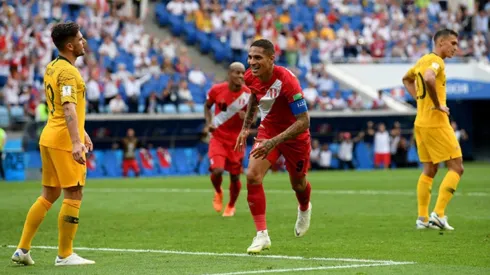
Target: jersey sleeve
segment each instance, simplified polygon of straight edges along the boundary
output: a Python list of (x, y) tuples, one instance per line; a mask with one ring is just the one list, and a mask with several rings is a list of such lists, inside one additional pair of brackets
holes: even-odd
[(416, 75), (416, 67), (414, 66), (412, 67), (407, 71), (406, 75), (414, 79), (415, 79)]
[(291, 76), (287, 76), (287, 81), (285, 81), (286, 90), (285, 88), (284, 92), (287, 99), (288, 103), (291, 103), (295, 101), (303, 99), (304, 95), (302, 91), (302, 89), (298, 80), (291, 72)]
[(428, 69), (430, 69), (435, 72), (436, 76), (442, 71), (443, 71), (444, 67), (443, 61), (439, 58), (434, 57), (432, 58), (431, 58), (429, 62), (427, 70)]
[(58, 79), (58, 86), (61, 99), (61, 104), (63, 104), (67, 102), (69, 102), (77, 104), (77, 80), (75, 73), (71, 70), (64, 70), (59, 74)]
[(216, 97), (215, 86), (212, 86), (208, 93), (207, 92), (206, 99), (207, 103), (214, 104), (216, 100)]

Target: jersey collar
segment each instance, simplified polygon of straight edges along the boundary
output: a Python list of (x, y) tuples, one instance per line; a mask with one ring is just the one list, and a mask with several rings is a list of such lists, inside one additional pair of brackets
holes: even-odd
[(57, 57), (59, 60), (63, 60), (71, 64), (72, 65), (70, 61), (66, 58), (60, 55)]

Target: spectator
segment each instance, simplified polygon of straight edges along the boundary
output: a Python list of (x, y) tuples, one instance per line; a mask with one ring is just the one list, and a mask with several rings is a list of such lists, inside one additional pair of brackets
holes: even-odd
[(153, 91), (147, 99), (146, 98), (145, 107), (145, 113), (149, 113), (152, 114), (157, 113), (158, 98), (156, 93), (154, 92)]
[(380, 123), (378, 126), (378, 130), (374, 137), (374, 163), (376, 168), (380, 168), (382, 163), (385, 169), (389, 168), (391, 161), (390, 140), (390, 136), (386, 128), (384, 123)]
[(309, 110), (316, 108), (318, 100), (318, 92), (316, 88), (314, 83), (310, 82), (308, 87), (307, 88), (303, 90), (305, 101), (306, 99), (307, 105)]
[(319, 159), (318, 164), (321, 170), (330, 170), (331, 168), (332, 153), (329, 149), (329, 148), (328, 144), (325, 143), (322, 147), (320, 152), (319, 155)]
[(354, 144), (352, 139), (351, 138), (351, 134), (348, 132), (346, 132), (342, 134), (342, 140), (340, 144), (338, 154), (338, 158), (340, 162), (340, 169), (346, 169), (346, 167), (349, 169), (354, 169), (353, 158), (353, 154)]
[(457, 123), (454, 121), (451, 122), (451, 127), (452, 127), (455, 133), (456, 137), (458, 141), (458, 143), (461, 143), (461, 141), (465, 141), (468, 140), (468, 135), (465, 129), (459, 129)]
[(110, 100), (109, 105), (109, 109), (110, 113), (116, 114), (123, 113), (126, 111), (127, 107), (125, 103), (120, 94), (117, 94), (115, 97)]
[(179, 101), (189, 106), (192, 112), (196, 111), (195, 110), (194, 107), (194, 103), (191, 92), (190, 91), (188, 88), (188, 84), (186, 80), (184, 79), (183, 79), (180, 81), (178, 93)]
[(383, 98), (383, 92), (384, 91), (380, 90), (378, 92), (378, 98), (374, 99), (372, 105), (372, 109), (387, 109), (387, 106)]
[(400, 168), (409, 167), (408, 158), (408, 146), (406, 138), (402, 137), (396, 147), (394, 153), (392, 157), (393, 161), (397, 168)]
[(319, 168), (320, 155), (321, 151), (319, 140), (315, 139), (312, 142), (312, 148), (310, 154), (310, 166), (312, 170), (318, 170)]
[(195, 66), (194, 68), (189, 71), (188, 78), (190, 82), (197, 85), (202, 86), (206, 83), (206, 77), (202, 70), (199, 67)]
[(351, 95), (349, 96), (348, 101), (348, 105), (350, 109), (357, 111), (363, 109), (363, 103), (361, 98), (356, 91), (353, 91)]
[(329, 96), (327, 91), (323, 91), (319, 97), (318, 98), (318, 103), (319, 105), (321, 110), (330, 110), (332, 109), (331, 100)]
[(91, 113), (99, 113), (99, 109), (100, 91), (99, 83), (94, 79), (94, 75), (91, 75), (87, 83), (86, 91), (88, 103), (88, 112)]
[(335, 93), (335, 97), (331, 100), (332, 110), (334, 110), (341, 111), (346, 109), (347, 108), (347, 104), (345, 100), (342, 97), (342, 95), (340, 91), (338, 91)]
[(141, 92), (141, 86), (151, 78), (151, 75), (147, 75), (138, 79), (137, 80), (135, 76), (131, 75), (130, 74), (129, 78), (124, 81), (124, 84), (126, 95), (128, 99), (128, 103), (129, 111), (130, 113), (134, 113), (138, 112), (139, 99)]
[(171, 79), (170, 78), (166, 87), (162, 92), (160, 97), (163, 105), (170, 104), (171, 104), (175, 105), (176, 111), (179, 112), (179, 95), (178, 97), (179, 86), (175, 84), (175, 82)]

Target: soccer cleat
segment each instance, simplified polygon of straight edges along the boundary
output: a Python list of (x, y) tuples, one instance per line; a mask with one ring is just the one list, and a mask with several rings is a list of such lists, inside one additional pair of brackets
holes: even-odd
[(25, 265), (34, 265), (35, 263), (32, 259), (30, 255), (30, 251), (29, 251), (26, 253), (24, 253), (21, 249), (17, 249), (12, 256), (12, 261), (18, 264)]
[(223, 203), (223, 192), (219, 193), (215, 192), (214, 198), (213, 201), (213, 207), (217, 213), (222, 211)]
[(454, 228), (453, 227), (449, 225), (447, 216), (445, 216), (442, 218), (438, 217), (438, 215), (434, 212), (432, 212), (429, 218), (429, 227), (433, 229), (448, 230), (454, 230)]
[(235, 207), (231, 207), (228, 205), (227, 205), (224, 211), (222, 216), (225, 217), (230, 217), (234, 216), (236, 211)]
[(312, 205), (310, 201), (307, 211), (301, 211), (298, 206), (298, 213), (297, 220), (295, 226), (294, 233), (296, 237), (301, 237), (306, 234), (310, 226), (311, 214)]
[(429, 222), (423, 222), (422, 220), (418, 219), (416, 221), (416, 229), (420, 230), (424, 229), (428, 229), (429, 227)]
[(95, 264), (95, 261), (85, 259), (79, 256), (75, 253), (72, 253), (71, 255), (65, 258), (59, 258), (61, 257), (57, 256), (55, 262), (55, 266), (63, 266), (82, 265)]
[(256, 237), (254, 237), (252, 244), (248, 247), (247, 252), (247, 253), (252, 255), (257, 254), (258, 254), (263, 250), (268, 250), (271, 246), (271, 240), (266, 231), (258, 231)]

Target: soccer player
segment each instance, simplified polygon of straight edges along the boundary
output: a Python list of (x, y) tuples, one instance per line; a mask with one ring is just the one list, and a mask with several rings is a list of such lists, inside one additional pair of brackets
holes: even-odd
[(245, 83), (251, 90), (251, 95), (242, 129), (235, 146), (236, 150), (240, 151), (244, 150), (252, 121), (257, 109), (260, 109), (261, 119), (256, 139), (251, 152), (247, 176), (248, 203), (256, 228), (257, 234), (247, 251), (250, 255), (259, 253), (264, 249), (270, 248), (271, 242), (267, 229), (266, 220), (266, 200), (262, 182), (266, 173), (271, 166), (282, 154), (285, 159), (291, 185), (296, 194), (299, 205), (297, 219), (294, 230), (294, 235), (301, 238), (309, 229), (312, 207), (310, 201), (311, 186), (306, 177), (309, 166), (309, 159), (311, 148), (309, 126), (309, 117), (305, 100), (298, 80), (292, 72), (285, 68), (274, 64), (275, 55), (274, 46), (269, 40), (261, 39), (252, 43), (248, 55), (248, 62), (251, 68), (245, 73)]
[[(230, 217), (235, 215), (235, 203), (239, 195), (241, 187), (240, 176), (242, 169), (242, 161), (244, 156), (244, 152), (238, 152), (234, 150), (235, 142), (241, 130), (245, 113), (247, 103), (250, 97), (250, 91), (247, 87), (243, 85), (245, 69), (244, 65), (238, 62), (234, 62), (229, 66), (228, 77), (228, 81), (213, 86), (208, 93), (204, 111), (206, 122), (206, 128), (211, 134), (208, 154), (210, 162), (211, 181), (214, 187), (215, 191), (213, 202), (213, 207), (217, 212), (221, 212), (222, 208), (223, 194), (221, 187), (222, 181), (222, 175), (225, 169), (230, 173), (230, 199), (223, 213), (223, 217)], [(215, 104), (215, 114), (212, 119), (211, 108)]]
[(31, 244), (35, 234), (50, 208), (63, 191), (64, 199), (58, 217), (58, 227), (59, 231), (58, 244), (58, 255), (55, 260), (55, 266), (94, 264), (95, 262), (81, 257), (73, 252), (73, 243), (79, 223), (79, 213), (82, 197), (82, 189), (85, 184), (86, 174), (86, 166), (85, 153), (94, 148), (90, 138), (84, 129), (85, 121), (85, 92), (86, 86), (78, 70), (74, 65), (77, 57), (85, 55), (84, 47), (85, 41), (82, 35), (78, 24), (70, 22), (55, 25), (52, 30), (51, 37), (59, 52), (59, 56), (47, 65), (44, 77), (44, 85), (49, 111), (49, 117), (40, 137), (40, 151), (42, 162), (42, 194), (31, 207), (27, 215), (22, 234), (18, 247), (12, 257), (12, 261), (24, 265), (34, 265), (30, 254)]
[[(446, 80), (444, 59), (453, 57), (458, 48), (458, 35), (454, 30), (444, 29), (436, 32), (433, 39), (435, 46), (434, 51), (421, 57), (413, 67), (407, 72), (402, 81), (410, 94), (417, 100), (417, 114), (414, 125), (414, 131), (419, 158), (423, 165), (423, 171), (419, 178), (417, 187), (418, 209), (418, 218), (416, 222), (416, 229), (430, 228), (451, 230), (455, 229), (449, 225), (445, 210), (455, 191), (463, 173), (462, 152), (449, 121), (450, 110), (446, 105)], [(446, 162), (448, 171), (440, 186), (437, 200), (434, 211), (429, 215), (429, 206), (433, 179), (437, 172), (439, 162)]]
[(123, 177), (127, 177), (130, 168), (135, 173), (135, 177), (139, 177), (140, 173), (140, 169), (136, 160), (136, 152), (139, 142), (135, 135), (134, 129), (130, 128), (127, 131), (127, 136), (122, 139), (123, 157), (123, 165), (122, 163), (123, 171)]

